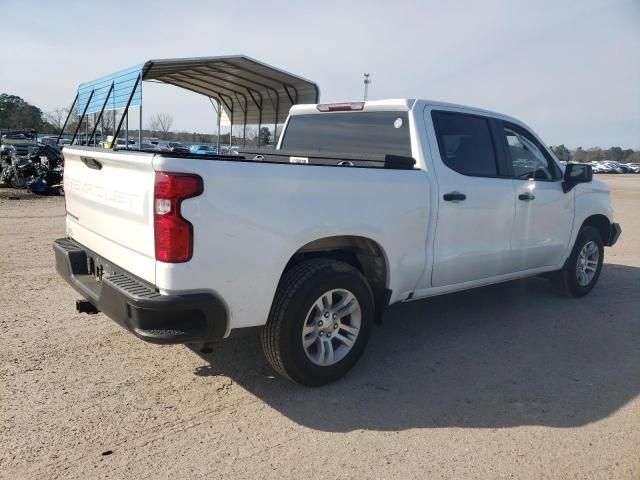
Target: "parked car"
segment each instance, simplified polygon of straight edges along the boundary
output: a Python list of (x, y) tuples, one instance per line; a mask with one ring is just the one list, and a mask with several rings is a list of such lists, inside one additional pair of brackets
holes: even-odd
[(616, 162), (610, 161), (602, 161), (601, 164), (605, 167), (606, 171), (606, 173), (623, 173), (623, 171)]
[[(57, 272), (84, 297), (77, 305), (81, 312), (103, 312), (138, 337), (152, 343), (205, 343), (259, 329), (267, 359), (279, 374), (304, 385), (321, 385), (345, 375), (363, 353), (373, 326), (388, 305), (535, 275), (545, 274), (559, 292), (579, 298), (589, 293), (598, 282), (606, 246), (614, 245), (621, 231), (613, 216), (608, 185), (593, 178), (590, 164), (559, 165), (546, 145), (524, 123), (504, 115), (473, 108), (419, 100), (388, 100), (340, 104), (300, 105), (292, 107), (277, 150), (257, 154), (268, 162), (244, 153), (237, 160), (216, 158), (195, 160), (166, 153), (133, 153), (129, 162), (114, 152), (82, 147), (65, 148), (66, 171), (74, 180), (66, 189), (66, 237), (54, 242)], [(105, 168), (86, 168), (87, 156)]]
[(57, 147), (57, 135), (55, 136), (45, 136), (39, 137), (38, 142), (40, 143)]
[(143, 140), (141, 144), (138, 144), (136, 141), (135, 143), (131, 145), (131, 149), (134, 150), (156, 150), (156, 145), (148, 141)]
[(213, 155), (217, 154), (217, 148), (216, 146), (204, 145), (192, 145), (189, 149), (190, 153), (198, 154), (202, 154)]
[(0, 145), (4, 145), (6, 146), (10, 145), (14, 147), (17, 155), (22, 156), (28, 155), (31, 150), (37, 146), (37, 132), (33, 129), (0, 129)]
[(603, 173), (603, 168), (598, 161), (594, 161), (592, 162), (591, 163), (593, 173)]
[(189, 147), (188, 147), (183, 144), (179, 142), (175, 142), (159, 141), (157, 145), (155, 146), (157, 150), (167, 152), (171, 152), (175, 153), (184, 154), (190, 153)]
[[(131, 139), (128, 140), (124, 138), (117, 138), (116, 141), (116, 149), (119, 150), (132, 150), (137, 149), (135, 140)], [(111, 139), (107, 141), (112, 141), (112, 139)]]

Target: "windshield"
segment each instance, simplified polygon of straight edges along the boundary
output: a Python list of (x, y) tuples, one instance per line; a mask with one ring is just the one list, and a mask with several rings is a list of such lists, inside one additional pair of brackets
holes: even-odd
[(381, 111), (383, 112), (337, 112), (290, 116), (281, 145), (282, 149), (340, 153), (389, 155), (411, 156), (411, 149), (408, 116), (408, 112)]

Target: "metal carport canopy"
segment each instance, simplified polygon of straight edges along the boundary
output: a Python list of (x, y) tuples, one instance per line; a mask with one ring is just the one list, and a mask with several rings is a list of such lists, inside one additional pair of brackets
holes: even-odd
[(230, 56), (150, 60), (142, 66), (142, 80), (166, 83), (216, 99), (235, 124), (284, 123), (291, 105), (302, 103), (319, 103), (319, 89), (315, 83), (245, 56)]

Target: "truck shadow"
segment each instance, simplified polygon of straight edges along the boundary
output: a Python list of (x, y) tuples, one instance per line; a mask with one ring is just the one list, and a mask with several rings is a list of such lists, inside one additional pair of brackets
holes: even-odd
[(375, 328), (367, 351), (353, 371), (336, 383), (316, 389), (300, 387), (276, 376), (263, 358), (259, 338), (253, 337), (222, 341), (214, 345), (211, 353), (203, 354), (194, 346), (189, 347), (207, 362), (194, 373), (206, 376), (226, 376), (298, 424), (323, 431), (380, 430), (387, 431), (426, 427), (465, 427), (498, 428), (525, 425), (568, 427), (581, 426), (608, 416), (639, 394), (640, 384), (640, 268), (606, 263), (597, 289), (583, 299), (564, 298), (553, 294), (546, 279), (534, 278), (394, 306), (387, 312), (383, 325)]

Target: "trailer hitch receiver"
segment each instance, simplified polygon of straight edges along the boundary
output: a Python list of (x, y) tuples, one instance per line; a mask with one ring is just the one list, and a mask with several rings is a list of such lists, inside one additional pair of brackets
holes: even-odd
[(82, 313), (91, 314), (95, 314), (99, 313), (99, 311), (92, 303), (87, 300), (76, 300), (76, 308), (77, 312)]

